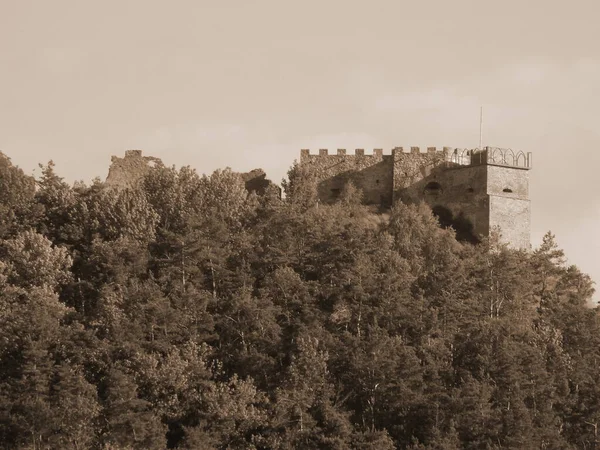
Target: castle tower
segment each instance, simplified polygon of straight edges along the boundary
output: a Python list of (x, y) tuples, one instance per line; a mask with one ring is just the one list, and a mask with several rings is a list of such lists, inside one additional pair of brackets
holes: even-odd
[(532, 155), (505, 149), (487, 147), (482, 150), (458, 149), (429, 147), (423, 153), (417, 146), (406, 150), (400, 147), (392, 150), (392, 155), (385, 155), (377, 148), (372, 155), (365, 155), (363, 149), (358, 149), (354, 155), (347, 155), (345, 150), (339, 150), (336, 155), (329, 155), (327, 150), (320, 150), (318, 155), (311, 155), (308, 150), (302, 150), (300, 163), (307, 166), (318, 178), (318, 197), (325, 203), (334, 201), (346, 181), (351, 181), (364, 192), (366, 204), (376, 203), (385, 205), (398, 201), (409, 203), (426, 202), (438, 217), (442, 225), (451, 226), (456, 230), (458, 239), (475, 241), (482, 236), (488, 236), (492, 229), (498, 228), (502, 236), (502, 241), (515, 248), (530, 248), (530, 206), (528, 184), (528, 178)]
[(480, 236), (488, 236), (493, 229), (499, 229), (502, 241), (515, 248), (530, 248), (530, 207), (528, 183), (529, 170), (531, 166), (531, 154), (504, 149), (487, 147), (482, 150), (444, 148), (442, 152), (430, 147), (425, 154), (413, 147), (408, 154), (401, 148), (393, 149), (394, 163), (394, 201), (400, 200), (408, 203), (422, 201), (428, 203), (443, 225), (451, 225), (457, 232), (458, 238), (474, 241)]
[(488, 198), (488, 232), (495, 228), (499, 228), (502, 235), (501, 241), (508, 243), (513, 247), (527, 249), (531, 248), (530, 235), (530, 210), (529, 187), (529, 171), (531, 167), (531, 154), (520, 152), (516, 153), (509, 149), (503, 149), (486, 147), (481, 153), (480, 159), (486, 163), (480, 163), (486, 168), (486, 194)]

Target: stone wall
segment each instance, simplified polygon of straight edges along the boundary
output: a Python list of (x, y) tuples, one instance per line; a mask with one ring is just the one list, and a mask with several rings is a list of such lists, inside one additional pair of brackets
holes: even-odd
[[(148, 172), (154, 166), (163, 164), (159, 158), (143, 156), (142, 150), (127, 150), (123, 158), (112, 156), (108, 175), (105, 182), (111, 187), (120, 188), (134, 187)], [(239, 174), (244, 182), (246, 189), (250, 192), (255, 192), (259, 195), (264, 195), (270, 189), (276, 191), (277, 195), (281, 196), (281, 189), (270, 180), (266, 178), (266, 173), (261, 169), (255, 169), (249, 172)]]
[(456, 166), (449, 167), (427, 179), (426, 181), (439, 183), (442, 193), (438, 195), (428, 189), (423, 189), (421, 198), (429, 204), (435, 212), (436, 207), (446, 208), (451, 215), (453, 226), (457, 221), (467, 228), (471, 228), (471, 232), (475, 237), (480, 235), (485, 236), (489, 234), (489, 197), (487, 193), (487, 179), (485, 166)]
[(113, 156), (111, 158), (111, 164), (106, 181), (107, 185), (118, 188), (134, 187), (148, 172), (155, 164), (163, 164), (159, 158), (149, 157), (144, 157), (141, 150), (126, 150), (124, 158)]
[(327, 149), (321, 149), (318, 154), (310, 154), (309, 150), (302, 150), (300, 163), (308, 167), (318, 180), (318, 193), (320, 200), (326, 203), (334, 202), (346, 183), (351, 181), (364, 192), (364, 203), (388, 206), (398, 200), (408, 203), (417, 203), (423, 201), (430, 205), (443, 224), (453, 226), (462, 238), (474, 241), (480, 236), (488, 236), (492, 227), (499, 226), (503, 231), (503, 240), (518, 248), (529, 248), (529, 227), (528, 156), (522, 160), (527, 162), (527, 167), (516, 167), (508, 164), (502, 152), (502, 165), (491, 161), (487, 151), (430, 147), (423, 152), (417, 147), (411, 147), (409, 152), (398, 146), (393, 149), (391, 155), (384, 155), (382, 150), (378, 149), (367, 155), (361, 148), (350, 156), (343, 148), (330, 155)]
[(508, 243), (514, 248), (530, 249), (531, 245), (530, 236), (530, 200), (515, 199), (499, 196), (490, 196), (490, 229), (498, 227), (501, 233), (501, 242)]
[(512, 247), (530, 249), (530, 205), (528, 183), (529, 171), (525, 169), (492, 165), (487, 165), (487, 192), (490, 198), (490, 204), (489, 208), (490, 214), (489, 221), (490, 227), (499, 227), (502, 234), (502, 241), (510, 243)]
[[(368, 155), (363, 149), (358, 149), (352, 154), (348, 154), (344, 148), (331, 155), (326, 149), (319, 150), (318, 154), (310, 154), (309, 150), (301, 150), (300, 164), (309, 168), (318, 180), (318, 196), (323, 203), (333, 203), (338, 198), (345, 186), (350, 181), (363, 192), (365, 204), (388, 206), (399, 200), (409, 203), (425, 202), (432, 207), (442, 222), (457, 228), (457, 234), (487, 237), (492, 227), (500, 227), (504, 241), (517, 248), (530, 248), (530, 209), (528, 183), (528, 167), (518, 167), (490, 162), (487, 152), (474, 152), (446, 147), (439, 149), (430, 146), (424, 153), (417, 147), (411, 147), (409, 152), (398, 146), (389, 154), (383, 154), (383, 149), (376, 149)], [(111, 186), (126, 187), (133, 186), (143, 178), (153, 165), (162, 163), (159, 158), (143, 157), (141, 150), (127, 150), (124, 158), (113, 156), (106, 183)], [(263, 170), (258, 169), (242, 175), (248, 190), (263, 194), (271, 184)]]
[(401, 200), (407, 202), (418, 201), (422, 196), (422, 190), (429, 179), (433, 178), (445, 169), (445, 164), (449, 158), (450, 150), (446, 147), (442, 150), (432, 147), (427, 148), (427, 152), (421, 152), (420, 147), (411, 147), (409, 152), (405, 151), (403, 147), (397, 147), (392, 150), (393, 162), (393, 194), (394, 200)]
[(529, 198), (529, 171), (525, 169), (492, 165), (487, 165), (488, 180), (487, 181), (487, 193), (490, 195), (497, 195), (509, 198), (516, 198), (525, 199)]
[(392, 155), (384, 155), (382, 149), (375, 149), (372, 154), (365, 154), (364, 149), (357, 149), (354, 154), (347, 154), (345, 149), (338, 149), (336, 154), (329, 154), (328, 150), (320, 149), (318, 155), (312, 154), (307, 150), (302, 150), (300, 163), (309, 167), (311, 172), (318, 178), (318, 191), (319, 199), (325, 203), (333, 203), (340, 194), (346, 184), (350, 181), (363, 192), (365, 203), (391, 206), (393, 189), (393, 162)]

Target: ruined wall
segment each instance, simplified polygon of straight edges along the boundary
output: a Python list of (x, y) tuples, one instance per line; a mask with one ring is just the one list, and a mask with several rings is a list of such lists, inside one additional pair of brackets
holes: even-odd
[(112, 187), (121, 188), (133, 187), (143, 178), (154, 165), (163, 163), (159, 158), (149, 157), (144, 157), (141, 150), (126, 150), (124, 158), (113, 156), (111, 158), (111, 164), (108, 175), (106, 180), (106, 184)]
[(309, 167), (311, 171), (318, 179), (318, 191), (319, 199), (325, 203), (330, 203), (335, 201), (348, 181), (352, 181), (355, 186), (363, 191), (364, 196), (363, 200), (367, 204), (378, 204), (390, 206), (392, 202), (393, 182), (393, 162), (392, 155), (384, 155), (382, 149), (375, 149), (372, 154), (365, 154), (363, 149), (357, 149), (354, 154), (347, 154), (345, 149), (338, 149), (335, 154), (330, 155), (326, 149), (320, 149), (318, 155), (310, 154), (309, 150), (301, 150), (301, 158), (300, 163)]
[(266, 194), (270, 189), (277, 193), (277, 197), (281, 197), (281, 188), (274, 183), (270, 180), (266, 178), (266, 173), (261, 169), (253, 169), (252, 171), (245, 173), (240, 174), (245, 184), (245, 187), (248, 192), (256, 192), (256, 194), (260, 196)]
[[(142, 150), (127, 150), (123, 158), (112, 156), (108, 175), (105, 182), (109, 186), (117, 188), (121, 188), (134, 187), (149, 171), (154, 166), (162, 166), (163, 164), (159, 158), (142, 156)], [(274, 191), (280, 198), (281, 194), (281, 189), (270, 180), (266, 178), (266, 173), (261, 169), (255, 169), (249, 172), (239, 174), (245, 184), (245, 188), (250, 192), (255, 192), (259, 195), (263, 195), (269, 190)]]

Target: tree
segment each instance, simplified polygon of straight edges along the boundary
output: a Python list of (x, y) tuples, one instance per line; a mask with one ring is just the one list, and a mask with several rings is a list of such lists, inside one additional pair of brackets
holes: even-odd
[(227, 168), (202, 177), (190, 168), (153, 167), (137, 189), (112, 190), (98, 180), (70, 188), (48, 163), (34, 195), (29, 178), (0, 157), (0, 246), (0, 440), (5, 448), (215, 448), (429, 449), (472, 449), (535, 448), (556, 450), (594, 447), (600, 422), (600, 309), (588, 307), (595, 287), (588, 275), (567, 263), (551, 232), (535, 251), (518, 251), (501, 244), (495, 231), (476, 245), (460, 242), (460, 233), (442, 227), (427, 205), (396, 204), (391, 211), (377, 214), (360, 203), (360, 192), (348, 184), (335, 204), (317, 204), (317, 181), (297, 163), (289, 170), (285, 199), (248, 195), (241, 177)]
[(166, 428), (152, 411), (150, 403), (137, 397), (137, 385), (124, 373), (118, 369), (113, 369), (107, 380), (107, 396), (103, 412), (107, 425), (102, 435), (102, 441), (106, 444), (135, 449), (164, 449), (166, 444)]
[(73, 260), (65, 248), (53, 246), (50, 240), (32, 230), (28, 230), (20, 233), (13, 238), (0, 243), (0, 249), (3, 253), (4, 265), (3, 271), (8, 283), (17, 286), (26, 288), (37, 287), (55, 289), (69, 281), (71, 277), (70, 268)]
[(96, 419), (99, 415), (101, 409), (97, 399), (96, 387), (89, 383), (84, 377), (79, 368), (64, 364), (59, 366), (55, 370), (55, 378), (50, 395), (50, 402), (52, 406), (53, 418), (55, 425), (54, 435), (50, 439), (51, 445), (57, 448), (71, 448), (76, 450), (90, 447), (97, 440), (94, 432)]
[(202, 193), (203, 213), (210, 214), (223, 220), (231, 226), (236, 226), (240, 224), (243, 219), (248, 220), (253, 211), (258, 205), (256, 197), (249, 196), (244, 183), (243, 179), (240, 174), (232, 172), (229, 167), (224, 170), (216, 170), (209, 177), (205, 176), (202, 179)]
[(318, 203), (317, 188), (317, 184), (316, 177), (308, 170), (303, 166), (295, 162), (288, 172), (288, 179), (282, 180), (282, 186), (285, 194), (286, 202), (303, 210), (311, 207)]
[(130, 239), (146, 244), (154, 240), (156, 227), (160, 218), (148, 201), (144, 192), (138, 189), (122, 189), (105, 188), (91, 190), (85, 198), (88, 214), (86, 225), (92, 233), (101, 237), (106, 240), (116, 240), (122, 238)]
[(37, 214), (34, 203), (35, 187), (35, 181), (33, 177), (26, 176), (20, 168), (13, 166), (9, 158), (0, 151), (0, 239), (12, 237), (15, 234), (33, 225)]
[(190, 218), (198, 214), (202, 207), (203, 183), (201, 178), (191, 167), (183, 167), (178, 171), (173, 167), (169, 168), (162, 166), (158, 166), (151, 169), (143, 180), (143, 189), (150, 204), (159, 216), (158, 225), (161, 232), (180, 233), (184, 232)]
[(54, 170), (55, 164), (50, 160), (45, 166), (40, 164), (39, 166), (42, 170), (42, 175), (37, 183), (38, 187), (35, 196), (36, 201), (44, 210), (38, 225), (38, 231), (56, 244), (60, 244), (69, 242), (69, 237), (72, 232), (73, 220), (72, 213), (77, 200), (75, 193), (62, 177), (58, 176)]
[(51, 388), (53, 381), (54, 350), (64, 335), (61, 324), (70, 310), (58, 301), (57, 295), (46, 287), (31, 287), (27, 290), (20, 287), (9, 286), (0, 291), (0, 441), (14, 447), (29, 445), (36, 449), (46, 444), (56, 429), (56, 417), (51, 398)]

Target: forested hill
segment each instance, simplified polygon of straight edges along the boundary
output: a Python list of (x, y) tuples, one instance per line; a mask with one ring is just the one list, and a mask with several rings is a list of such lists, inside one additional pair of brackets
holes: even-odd
[(296, 166), (291, 168), (284, 201), (274, 189), (261, 196), (249, 195), (240, 176), (226, 169), (205, 177), (188, 168), (153, 167), (138, 188), (113, 190), (99, 182), (71, 187), (58, 176), (50, 163), (36, 182), (0, 155), (0, 441), (5, 449), (432, 449), (591, 449), (600, 420), (600, 312), (585, 306), (594, 291), (589, 277), (567, 264), (549, 232), (540, 247), (528, 252), (505, 249), (493, 238), (475, 246), (458, 242), (451, 229), (441, 229), (428, 208), (398, 204), (387, 214), (375, 214), (359, 204), (360, 193), (349, 187), (334, 206), (315, 205), (314, 182)]

